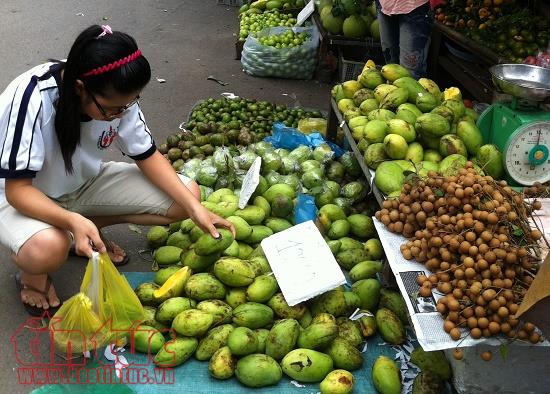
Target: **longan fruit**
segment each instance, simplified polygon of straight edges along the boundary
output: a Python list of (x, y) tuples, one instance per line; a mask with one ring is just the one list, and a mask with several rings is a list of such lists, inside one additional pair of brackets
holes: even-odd
[(520, 329), (517, 334), (517, 337), (521, 340), (527, 340), (530, 335), (524, 329)]
[(455, 327), (456, 328), (451, 329), (449, 333), (449, 334), (453, 340), (457, 341), (460, 339), (461, 335), (461, 333), (459, 329)]
[(416, 281), (419, 286), (421, 286), (427, 279), (427, 277), (425, 275), (421, 274), (416, 277)]
[(432, 294), (431, 288), (430, 288), (423, 286), (419, 289), (419, 292), (420, 296), (425, 297), (430, 297)]
[(481, 329), (476, 327), (476, 328), (471, 329), (470, 334), (470, 335), (473, 339), (477, 339), (481, 338), (482, 334), (482, 333)]
[(541, 335), (539, 333), (535, 332), (533, 332), (529, 337), (529, 341), (534, 344), (537, 344), (541, 339)]
[(460, 321), (460, 317), (459, 312), (455, 311), (450, 311), (447, 316), (447, 320), (448, 320), (456, 324), (457, 323)]
[(450, 311), (459, 311), (460, 309), (460, 303), (455, 299), (453, 298), (448, 301), (447, 306), (448, 307)]
[(490, 322), (489, 321), (486, 317), (480, 317), (477, 321), (477, 325), (480, 329), (484, 329), (488, 327)]
[(490, 309), (495, 312), (500, 308), (500, 304), (497, 299), (494, 299), (490, 301), (488, 306), (489, 306)]
[(481, 356), (482, 360), (486, 361), (490, 361), (492, 358), (492, 352), (490, 351), (485, 351), (481, 353)]
[(500, 333), (500, 324), (496, 322), (490, 322), (488, 328), (489, 330), (492, 335), (496, 335), (496, 334)]
[(535, 326), (533, 323), (527, 322), (523, 325), (523, 329), (528, 333), (534, 332)]
[(448, 320), (445, 320), (443, 328), (446, 333), (450, 333), (451, 331), (451, 330), (455, 329), (456, 325), (452, 321)]
[(470, 329), (474, 329), (474, 328), (478, 327), (478, 320), (474, 317), (469, 317), (467, 320), (467, 324)]
[(464, 357), (464, 353), (462, 349), (456, 348), (455, 347), (452, 354), (454, 359), (459, 361), (463, 359)]
[(437, 311), (441, 314), (445, 314), (447, 312), (447, 308), (445, 304), (438, 302), (436, 306)]
[(495, 290), (491, 289), (486, 289), (482, 294), (483, 297), (487, 302), (495, 298), (496, 294)]

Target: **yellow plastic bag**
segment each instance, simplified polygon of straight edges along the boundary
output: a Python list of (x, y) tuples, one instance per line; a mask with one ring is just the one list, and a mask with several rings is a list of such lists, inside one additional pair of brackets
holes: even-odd
[(93, 309), (91, 300), (84, 293), (78, 293), (63, 303), (63, 304), (51, 319), (49, 323), (49, 327), (50, 331), (56, 351), (66, 354), (70, 358), (81, 355), (81, 353), (105, 346), (110, 342), (112, 336), (110, 332)]
[(100, 254), (94, 252), (93, 257), (89, 260), (80, 290), (84, 293), (91, 299), (94, 310), (98, 315), (102, 322), (107, 323), (107, 327), (117, 332), (119, 339), (138, 326), (144, 320), (145, 316), (144, 310), (138, 298), (124, 276), (119, 273), (107, 254)]
[(316, 131), (325, 137), (326, 137), (327, 124), (327, 120), (322, 118), (307, 118), (299, 120), (298, 125), (298, 130), (304, 134), (309, 134)]

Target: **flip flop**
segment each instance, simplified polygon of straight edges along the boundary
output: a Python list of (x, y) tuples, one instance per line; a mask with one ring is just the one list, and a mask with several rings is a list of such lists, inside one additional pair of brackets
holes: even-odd
[[(21, 283), (20, 273), (18, 272), (15, 276), (16, 285), (17, 285), (20, 293), (24, 290), (30, 290), (43, 295), (48, 302), (49, 303), (48, 293), (52, 283), (52, 279), (48, 274), (47, 278), (46, 285), (44, 290), (40, 290), (32, 286)], [(32, 316), (36, 317), (43, 316), (47, 311), (52, 317), (62, 304), (62, 303), (55, 307), (51, 307), (51, 306), (47, 309), (31, 305), (25, 302), (21, 301), (28, 313)]]
[[(125, 255), (122, 261), (118, 262), (112, 261), (115, 266), (121, 266), (125, 265), (129, 263), (130, 259), (129, 255)], [(69, 250), (69, 255), (79, 257), (84, 257), (86, 256), (81, 256), (76, 253), (74, 244), (72, 245)], [(113, 241), (108, 241), (106, 242), (110, 243)]]

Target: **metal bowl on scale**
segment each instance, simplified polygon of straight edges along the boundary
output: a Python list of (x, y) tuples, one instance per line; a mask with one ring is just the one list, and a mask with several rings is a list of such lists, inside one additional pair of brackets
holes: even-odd
[(489, 68), (494, 85), (502, 92), (515, 97), (540, 102), (546, 101), (550, 99), (550, 69), (541, 67), (523, 64), (498, 64)]

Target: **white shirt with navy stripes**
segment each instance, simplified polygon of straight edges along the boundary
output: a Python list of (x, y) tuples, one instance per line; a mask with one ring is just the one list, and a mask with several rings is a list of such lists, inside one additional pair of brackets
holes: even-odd
[(55, 130), (56, 103), (59, 96), (59, 65), (55, 63), (47, 63), (36, 67), (21, 75), (11, 82), (0, 97), (0, 203), (5, 201), (5, 178), (33, 178), (33, 185), (50, 197), (56, 198), (79, 189), (85, 182), (98, 174), (103, 157), (111, 144), (118, 148), (122, 153), (136, 160), (142, 160), (152, 155), (157, 148), (138, 105), (134, 105), (125, 112), (121, 118), (110, 121), (89, 120), (81, 122), (80, 139), (72, 159), (74, 174), (67, 174)]

